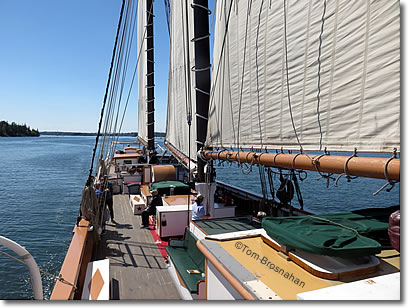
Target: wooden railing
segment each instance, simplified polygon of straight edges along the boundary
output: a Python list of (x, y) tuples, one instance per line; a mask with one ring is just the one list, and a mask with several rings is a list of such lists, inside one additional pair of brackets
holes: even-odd
[(79, 299), (82, 292), (83, 285), (83, 281), (85, 277), (86, 269), (92, 255), (93, 242), (92, 233), (88, 231), (89, 221), (82, 219), (77, 226), (75, 226), (73, 233), (73, 237), (60, 272), (60, 276), (63, 280), (57, 280), (50, 298), (52, 300), (66, 300)]

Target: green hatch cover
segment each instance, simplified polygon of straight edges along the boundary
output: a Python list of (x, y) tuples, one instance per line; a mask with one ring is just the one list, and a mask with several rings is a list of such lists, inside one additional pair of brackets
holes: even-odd
[(366, 209), (352, 212), (307, 216), (285, 217), (275, 218), (269, 217), (263, 218), (262, 225), (266, 232), (270, 236), (281, 244), (297, 249), (316, 254), (348, 258), (359, 257), (376, 254), (381, 252), (381, 245), (376, 241), (360, 234), (367, 234), (373, 232), (386, 231), (388, 228), (388, 217), (394, 211), (396, 207), (383, 209)]

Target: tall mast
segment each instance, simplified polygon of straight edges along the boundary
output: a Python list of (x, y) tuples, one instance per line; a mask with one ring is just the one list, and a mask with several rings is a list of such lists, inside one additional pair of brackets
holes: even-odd
[(149, 154), (150, 158), (154, 151), (154, 85), (154, 59), (153, 20), (153, 0), (147, 0), (146, 11), (146, 21), (147, 19), (146, 28), (146, 46), (147, 68), (147, 72), (146, 76), (147, 82), (146, 86), (147, 90), (147, 143), (148, 143), (147, 147)]
[[(208, 15), (210, 11), (208, 9), (208, 0), (193, 0), (192, 7), (194, 11), (194, 34), (195, 66), (191, 69), (195, 75), (196, 115), (196, 135), (197, 137), (196, 142), (197, 152), (202, 148), (206, 139), (207, 131), (208, 114), (210, 90), (210, 74), (211, 68), (210, 63), (209, 26)], [(204, 169), (205, 162), (199, 157), (197, 157), (198, 182), (205, 182)]]

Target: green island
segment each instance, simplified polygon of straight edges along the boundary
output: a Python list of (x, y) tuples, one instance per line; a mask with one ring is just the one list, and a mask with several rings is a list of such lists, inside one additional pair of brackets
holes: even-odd
[(26, 124), (22, 125), (17, 124), (13, 121), (10, 125), (8, 122), (4, 121), (0, 121), (0, 137), (36, 137), (40, 136), (40, 132), (36, 129), (32, 129), (28, 126)]

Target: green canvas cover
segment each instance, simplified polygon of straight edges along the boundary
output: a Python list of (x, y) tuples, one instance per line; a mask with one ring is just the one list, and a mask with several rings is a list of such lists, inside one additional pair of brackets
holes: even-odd
[(368, 233), (388, 230), (388, 220), (384, 221), (395, 208), (395, 207), (383, 209), (367, 209), (350, 212), (321, 215), (289, 217), (283, 217), (277, 218), (267, 217), (263, 219), (262, 225), (266, 232), (270, 236), (281, 244), (297, 249), (316, 254), (340, 257), (345, 258), (351, 258), (377, 254), (381, 252), (381, 244), (374, 240), (364, 236), (360, 233)]
[(159, 192), (159, 195), (164, 195), (162, 194), (170, 195), (170, 188), (174, 186), (174, 194), (179, 195), (189, 194), (190, 192), (190, 188), (188, 185), (178, 181), (159, 181), (161, 182), (156, 182), (152, 183), (150, 188), (149, 191), (156, 190)]

